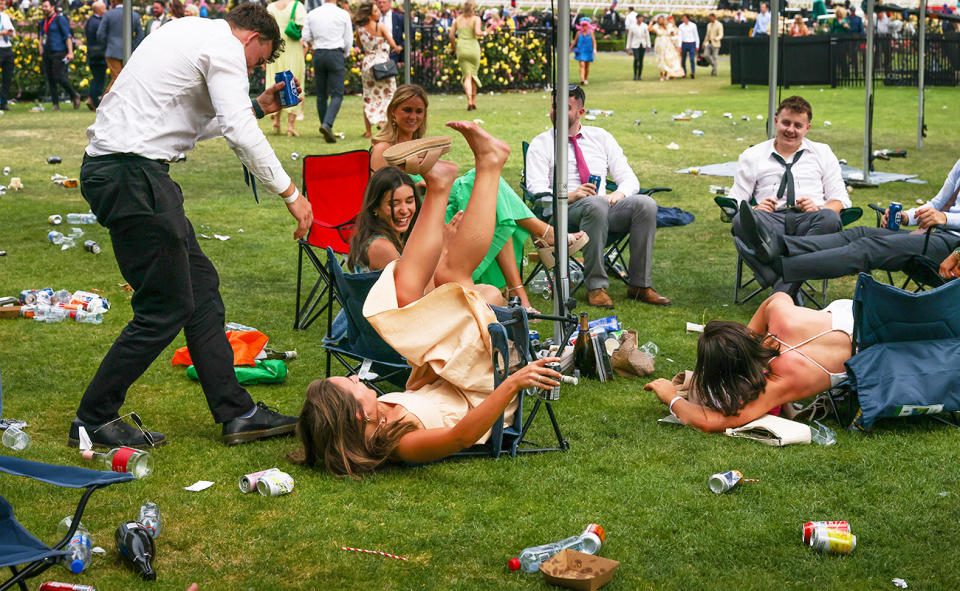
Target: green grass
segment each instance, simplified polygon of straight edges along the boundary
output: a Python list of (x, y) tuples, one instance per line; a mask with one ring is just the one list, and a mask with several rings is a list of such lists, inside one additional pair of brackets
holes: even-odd
[[(198, 385), (169, 363), (174, 348), (185, 345), (181, 335), (130, 390), (125, 410), (135, 410), (172, 441), (157, 453), (154, 476), (95, 493), (83, 521), (110, 554), (81, 577), (55, 566), (41, 580), (76, 581), (104, 590), (137, 588), (182, 589), (195, 579), (206, 589), (250, 588), (503, 589), (547, 588), (540, 577), (506, 572), (506, 562), (523, 548), (578, 533), (588, 522), (602, 523), (609, 534), (601, 555), (621, 561), (620, 569), (608, 589), (883, 589), (900, 576), (914, 589), (957, 589), (960, 577), (950, 565), (959, 517), (958, 432), (941, 424), (921, 419), (880, 422), (871, 437), (839, 431), (836, 447), (801, 446), (779, 449), (655, 423), (667, 411), (637, 380), (569, 387), (555, 408), (571, 446), (569, 452), (494, 461), (475, 459), (393, 471), (356, 483), (291, 465), (284, 456), (297, 447), (292, 438), (224, 448)], [(735, 249), (706, 188), (730, 180), (672, 174), (676, 168), (734, 159), (747, 146), (765, 139), (766, 88), (732, 88), (724, 77), (659, 83), (652, 60), (647, 61), (644, 82), (629, 82), (630, 57), (605, 54), (595, 63), (586, 107), (616, 110), (614, 116), (595, 121), (616, 135), (644, 186), (667, 185), (675, 190), (657, 199), (696, 213), (695, 224), (659, 231), (655, 248), (654, 286), (675, 303), (665, 310), (626, 301), (623, 285), (611, 286), (621, 322), (660, 346), (656, 377), (667, 377), (694, 364), (696, 336), (684, 333), (684, 323), (718, 319), (748, 320), (759, 301), (738, 307), (731, 304)], [(20, 104), (0, 118), (0, 166), (11, 166), (27, 188), (0, 198), (0, 293), (14, 296), (23, 288), (102, 289), (113, 305), (102, 326), (6, 320), (0, 323), (0, 363), (4, 384), (4, 416), (28, 420), (34, 443), (21, 457), (75, 466), (84, 463), (64, 442), (79, 398), (110, 344), (132, 315), (104, 228), (83, 228), (105, 248), (99, 257), (77, 249), (60, 252), (45, 241), (47, 215), (87, 210), (79, 192), (50, 184), (52, 173), (78, 174), (91, 113), (73, 111), (30, 113)], [(258, 207), (243, 184), (239, 163), (222, 139), (203, 143), (171, 171), (185, 191), (187, 213), (199, 232), (231, 235), (229, 242), (201, 241), (220, 274), (228, 319), (259, 327), (278, 348), (300, 351), (284, 385), (251, 387), (252, 395), (291, 413), (298, 411), (306, 385), (325, 371), (319, 324), (304, 332), (292, 332), (296, 263), (293, 222), (280, 201), (267, 196)], [(910, 158), (880, 164), (882, 170), (918, 173), (929, 185), (892, 184), (853, 192), (854, 205), (898, 200), (906, 205), (935, 195), (956, 157), (953, 127), (960, 90), (935, 88), (927, 91), (929, 137), (922, 152), (916, 152), (916, 88), (877, 88), (875, 147), (908, 148)], [(547, 93), (481, 95), (474, 116), (515, 149), (503, 176), (516, 186), (521, 168), (520, 145), (547, 127)], [(829, 142), (838, 156), (859, 164), (863, 125), (863, 90), (809, 87), (784, 90), (810, 98), (815, 114), (811, 139)], [(155, 564), (159, 581), (143, 586), (113, 549), (112, 532), (147, 500), (159, 503), (165, 521)], [(16, 507), (19, 520), (43, 539), (52, 541), (57, 521), (73, 510), (78, 494), (1, 474), (0, 490)], [(336, 124), (348, 137), (333, 147), (321, 142), (311, 101), (300, 139), (269, 136), (291, 175), (300, 175), (290, 153), (326, 153), (363, 148), (360, 98), (348, 97)], [(849, 557), (819, 556), (800, 544), (800, 525), (808, 519), (849, 519), (860, 544)], [(276, 499), (238, 493), (238, 476), (274, 465), (290, 472), (297, 482), (294, 494)], [(762, 481), (718, 497), (705, 487), (709, 474), (733, 468)], [(431, 96), (431, 133), (442, 133), (441, 121), (468, 116), (460, 96)], [(339, 551), (338, 544), (377, 549), (410, 557), (409, 563)], [(830, 281), (830, 297), (851, 297), (853, 279)], [(669, 116), (688, 108), (708, 111), (704, 119), (674, 123)], [(451, 159), (469, 169), (466, 143), (455, 141)], [(201, 478), (218, 484), (199, 494), (181, 490)], [(551, 435), (544, 419), (533, 436), (542, 440)], [(63, 165), (47, 166), (47, 155), (62, 155)]]

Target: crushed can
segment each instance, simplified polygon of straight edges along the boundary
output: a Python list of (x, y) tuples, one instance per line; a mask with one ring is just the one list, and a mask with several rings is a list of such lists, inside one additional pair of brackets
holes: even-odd
[(891, 202), (889, 206), (887, 222), (886, 228), (892, 230), (899, 230), (902, 222), (902, 211), (903, 207), (900, 202)]
[(292, 492), (294, 485), (294, 479), (288, 474), (278, 470), (274, 471), (269, 471), (259, 477), (256, 486), (257, 490), (261, 495), (268, 496), (278, 496)]
[(832, 529), (836, 529), (846, 531), (851, 531), (849, 523), (846, 521), (811, 521), (803, 524), (802, 531), (802, 539), (804, 544), (809, 544), (812, 536), (814, 532), (817, 528), (824, 527)]
[(62, 216), (57, 214), (55, 214), (48, 217), (48, 223), (51, 225), (58, 225), (62, 224), (63, 220)]
[(279, 470), (277, 467), (244, 475), (239, 480), (238, 485), (242, 493), (246, 494), (254, 491), (258, 489), (258, 480), (265, 474)]
[(810, 539), (809, 546), (817, 551), (838, 554), (850, 554), (856, 548), (856, 536), (849, 531), (825, 527), (818, 527), (814, 531)]
[(743, 482), (743, 476), (741, 472), (736, 470), (732, 470), (726, 472), (714, 474), (708, 479), (708, 485), (711, 491), (717, 494), (721, 494), (729, 492), (738, 487)]
[(278, 91), (278, 96), (280, 100), (281, 104), (284, 108), (296, 106), (299, 102), (299, 94), (297, 91), (293, 73), (289, 70), (275, 73), (275, 83), (285, 82), (285, 87)]
[(83, 245), (85, 250), (93, 254), (100, 254), (101, 250), (100, 245), (96, 241), (92, 240), (86, 240)]
[(61, 157), (57, 156), (51, 156), (46, 159), (48, 164), (60, 164), (62, 161)]

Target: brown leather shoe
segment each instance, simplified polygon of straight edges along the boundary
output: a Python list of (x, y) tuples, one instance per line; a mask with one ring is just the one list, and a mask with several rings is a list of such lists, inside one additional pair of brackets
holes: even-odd
[(614, 303), (607, 293), (605, 288), (599, 288), (597, 289), (588, 290), (587, 294), (588, 304), (595, 307), (605, 308), (610, 309), (614, 308)]
[(627, 290), (627, 298), (634, 300), (639, 301), (653, 305), (663, 306), (667, 306), (671, 305), (671, 301), (667, 298), (662, 296), (651, 287), (640, 288), (642, 287), (629, 286)]

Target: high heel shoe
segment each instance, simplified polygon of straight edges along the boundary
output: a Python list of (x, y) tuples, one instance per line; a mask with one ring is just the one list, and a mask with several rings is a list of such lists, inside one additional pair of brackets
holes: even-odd
[[(541, 237), (534, 240), (534, 244), (538, 252), (539, 260), (548, 268), (554, 268), (556, 260), (554, 254), (555, 250), (554, 245), (547, 243), (546, 236), (549, 229)], [(568, 256), (572, 255), (582, 249), (589, 241), (589, 236), (584, 232), (579, 232), (568, 236)]]
[[(512, 287), (507, 287), (505, 291), (506, 291), (506, 299), (509, 301), (512, 292), (519, 291), (525, 291), (523, 285), (519, 285)], [(524, 308), (527, 314), (541, 314), (541, 312), (531, 305)], [(531, 323), (539, 322), (539, 320), (530, 320)]]
[(408, 174), (424, 174), (432, 168), (442, 154), (449, 152), (452, 144), (450, 136), (435, 136), (399, 143), (384, 150), (383, 156), (388, 165), (403, 167)]
[(296, 130), (292, 129), (288, 129), (286, 132), (286, 135), (292, 137), (300, 137), (300, 135)]

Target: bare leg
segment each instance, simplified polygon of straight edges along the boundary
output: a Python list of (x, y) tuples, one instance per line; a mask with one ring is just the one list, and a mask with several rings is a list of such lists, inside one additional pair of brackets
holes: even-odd
[(590, 62), (583, 62), (584, 69), (583, 80), (586, 81), (588, 80), (589, 76)]
[(516, 264), (514, 245), (512, 237), (504, 246), (496, 256), (496, 262), (503, 275), (506, 282), (507, 290), (507, 297), (515, 296), (519, 297), (524, 308), (529, 308), (531, 305), (522, 284), (521, 276)]
[(271, 115), (273, 121), (273, 125), (274, 133), (280, 134), (280, 111)]
[(476, 108), (477, 88), (477, 82), (471, 77), (471, 93), (470, 100), (472, 105)]
[(300, 135), (296, 132), (295, 128), (296, 114), (292, 112), (288, 113), (287, 132), (289, 135), (296, 136)]
[(465, 93), (468, 103), (468, 107), (474, 105), (474, 96), (472, 88), (473, 86), (473, 79), (471, 75), (469, 75), (464, 78), (463, 84)]
[(371, 137), (371, 124), (366, 115), (365, 110), (364, 111), (364, 116), (365, 132), (362, 137), (368, 138)]

